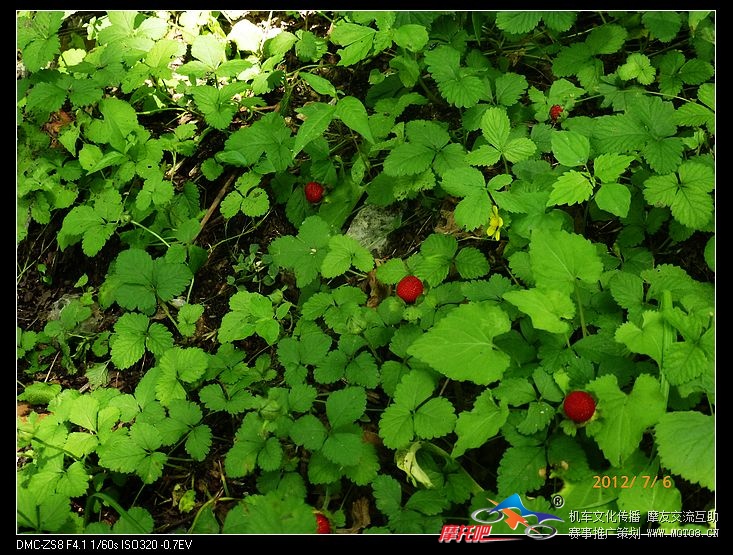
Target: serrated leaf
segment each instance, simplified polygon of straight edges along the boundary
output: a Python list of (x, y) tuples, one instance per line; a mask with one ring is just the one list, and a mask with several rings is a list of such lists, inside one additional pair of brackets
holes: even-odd
[(374, 259), (370, 251), (361, 245), (357, 240), (350, 236), (340, 235), (336, 235), (330, 239), (328, 247), (329, 249), (323, 260), (321, 270), (323, 277), (327, 278), (332, 278), (346, 273), (352, 266), (361, 271), (367, 272), (374, 267)]
[(297, 109), (299, 113), (305, 116), (305, 120), (300, 126), (296, 135), (293, 149), (295, 154), (299, 153), (305, 146), (318, 137), (321, 137), (328, 127), (335, 116), (336, 112), (336, 107), (325, 103), (313, 103)]
[(346, 126), (355, 131), (371, 143), (375, 143), (369, 124), (368, 115), (364, 106), (360, 100), (351, 96), (343, 96), (336, 105), (335, 116), (343, 122)]
[(404, 143), (394, 148), (385, 159), (384, 164), (384, 171), (386, 175), (401, 176), (418, 174), (428, 169), (432, 163), (436, 152), (424, 145), (413, 143)]
[(584, 202), (590, 198), (593, 192), (593, 184), (585, 174), (574, 170), (570, 170), (559, 176), (553, 185), (553, 189), (547, 201), (547, 206), (552, 206), (565, 204), (569, 205), (578, 204)]
[(628, 187), (618, 183), (603, 183), (595, 194), (594, 199), (599, 208), (621, 218), (625, 218), (628, 214), (631, 204), (631, 192)]
[(488, 261), (481, 251), (473, 247), (465, 247), (459, 251), (454, 260), (456, 269), (463, 279), (474, 279), (488, 274), (490, 269)]
[(510, 129), (510, 121), (504, 108), (496, 107), (490, 107), (484, 114), (481, 119), (481, 128), (483, 135), (489, 143), (500, 151), (502, 151), (509, 137)]
[(498, 103), (507, 107), (516, 104), (521, 96), (528, 87), (527, 81), (524, 75), (513, 73), (503, 73), (494, 81), (495, 93), (495, 97)]
[(295, 421), (289, 431), (290, 436), (296, 444), (313, 451), (319, 450), (322, 446), (327, 436), (327, 431), (318, 418), (311, 414), (306, 414)]
[(691, 482), (715, 491), (715, 418), (695, 411), (678, 411), (664, 414), (654, 428), (656, 443), (662, 464), (673, 473), (678, 475)]
[(571, 131), (557, 131), (552, 134), (551, 142), (553, 154), (560, 164), (569, 167), (581, 166), (586, 164), (590, 151), (590, 142), (587, 137), (579, 133)]
[(344, 389), (332, 392), (329, 396), (326, 402), (326, 410), (331, 427), (336, 428), (352, 423), (361, 417), (366, 407), (366, 394), (364, 389), (360, 387), (348, 387)]
[(472, 411), (463, 411), (458, 416), (455, 428), (457, 439), (450, 456), (455, 459), (464, 454), (467, 450), (480, 447), (485, 444), (488, 439), (497, 435), (504, 424), (509, 414), (509, 410), (505, 404), (497, 405), (493, 400), (491, 391), (486, 389), (475, 399)]
[(603, 183), (614, 183), (625, 172), (629, 165), (635, 157), (626, 155), (607, 153), (602, 153), (593, 160), (593, 175)]
[(359, 463), (363, 443), (360, 436), (352, 433), (340, 432), (332, 432), (326, 439), (321, 449), (322, 454), (337, 465), (352, 466)]
[(526, 33), (534, 29), (538, 25), (542, 18), (542, 12), (530, 11), (501, 11), (496, 14), (496, 24), (498, 28), (508, 33), (515, 34), (521, 34)]
[(592, 243), (581, 236), (561, 230), (554, 231), (533, 231), (530, 246), (530, 259), (532, 271), (538, 287), (570, 293), (574, 291), (576, 279), (594, 285), (600, 278), (603, 269), (602, 264)]
[(659, 206), (669, 206), (675, 219), (687, 227), (694, 229), (700, 229), (708, 223), (713, 215), (713, 200), (709, 193), (714, 188), (714, 172), (710, 167), (694, 162), (685, 162), (678, 169), (677, 174), (657, 175), (651, 177), (644, 182), (644, 198), (651, 204)]
[(682, 20), (680, 14), (672, 11), (647, 11), (642, 16), (642, 21), (650, 32), (650, 38), (658, 40), (665, 43), (672, 41), (679, 31), (682, 25)]
[[(337, 92), (333, 84), (328, 80), (316, 74), (306, 72), (304, 73), (299, 73), (299, 77), (309, 85), (318, 94), (330, 96), (333, 98), (337, 98)], [(306, 31), (304, 34), (309, 32)]]
[(408, 353), (452, 379), (470, 381), (477, 384), (486, 385), (501, 378), (509, 363), (509, 357), (494, 347), (493, 338), (509, 330), (510, 322), (505, 312), (490, 302), (464, 304), (451, 311), (426, 333), (415, 341), (408, 349)]
[(566, 334), (570, 328), (568, 322), (564, 321), (572, 319), (575, 315), (575, 305), (567, 294), (553, 289), (543, 290), (536, 288), (506, 292), (502, 297), (516, 306), (523, 312), (531, 317), (532, 323), (535, 328), (555, 333)]
[(513, 494), (522, 494), (539, 489), (543, 485), (545, 480), (544, 473), (547, 463), (545, 448), (541, 446), (523, 446), (519, 447), (513, 446), (506, 450), (499, 465), (497, 480), (498, 493), (500, 498), (508, 497)]
[(601, 415), (599, 419), (590, 421), (586, 428), (588, 435), (594, 438), (612, 466), (619, 466), (639, 448), (639, 444), (645, 431), (656, 424), (665, 412), (666, 402), (662, 395), (659, 382), (647, 374), (643, 374), (636, 378), (633, 389), (628, 396), (619, 389), (616, 375), (605, 375), (589, 383), (586, 388), (598, 398), (597, 412)]
[(455, 409), (448, 399), (441, 397), (437, 397), (427, 401), (418, 408), (414, 415), (413, 419), (415, 435), (420, 438), (429, 439), (437, 437), (441, 437), (453, 431), (456, 420)]

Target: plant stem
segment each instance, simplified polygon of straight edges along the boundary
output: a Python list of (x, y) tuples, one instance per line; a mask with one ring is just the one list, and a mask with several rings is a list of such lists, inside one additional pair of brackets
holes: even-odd
[(581, 326), (583, 337), (587, 337), (588, 333), (585, 322), (583, 306), (580, 297), (579, 290), (576, 283), (575, 286), (575, 291), (576, 301), (578, 308), (578, 313), (580, 318)]

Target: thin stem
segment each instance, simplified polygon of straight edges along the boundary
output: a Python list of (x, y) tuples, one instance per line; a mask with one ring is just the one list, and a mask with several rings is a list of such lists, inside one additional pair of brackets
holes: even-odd
[(583, 305), (580, 298), (579, 290), (576, 283), (575, 288), (576, 301), (578, 308), (578, 313), (580, 318), (581, 326), (583, 337), (588, 337), (588, 332), (586, 326), (584, 315)]
[(171, 245), (157, 233), (140, 223), (134, 220), (131, 220), (130, 223), (143, 229), (148, 232), (159, 240), (169, 248), (170, 248)]

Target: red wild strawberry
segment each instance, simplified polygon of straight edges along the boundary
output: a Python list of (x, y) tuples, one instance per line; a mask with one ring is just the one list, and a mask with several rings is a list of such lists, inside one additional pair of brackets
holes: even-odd
[(407, 303), (414, 303), (418, 297), (423, 293), (423, 285), (421, 280), (415, 276), (411, 275), (408, 275), (399, 282), (396, 289), (397, 295)]
[(549, 115), (553, 122), (557, 121), (558, 118), (563, 111), (563, 108), (559, 105), (554, 105), (550, 108)]
[(320, 202), (323, 196), (324, 191), (324, 187), (320, 184), (316, 182), (312, 181), (305, 184), (304, 190), (305, 196), (308, 201), (313, 204)]
[(563, 405), (564, 411), (568, 418), (579, 424), (586, 422), (594, 415), (596, 407), (596, 403), (592, 396), (588, 393), (583, 391), (571, 391), (565, 398)]
[(315, 513), (317, 525), (317, 532), (315, 533), (322, 534), (331, 534), (331, 527), (330, 522), (327, 517), (323, 513)]

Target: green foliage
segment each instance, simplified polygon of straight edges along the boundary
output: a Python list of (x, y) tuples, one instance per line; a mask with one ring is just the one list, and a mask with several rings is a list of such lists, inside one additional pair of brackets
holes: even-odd
[[(16, 224), (18, 311), (16, 354), (18, 390), (16, 509), (18, 532), (151, 534), (176, 519), (145, 500), (172, 499), (171, 510), (197, 511), (188, 533), (315, 534), (317, 509), (337, 528), (368, 533), (435, 534), (448, 522), (517, 493), (531, 510), (560, 514), (559, 533), (574, 527), (570, 511), (701, 511), (715, 508), (715, 115), (715, 11), (281, 12), (124, 10), (105, 12), (19, 11), (16, 15), (17, 77)], [(382, 209), (391, 222), (387, 248), (379, 253), (350, 228), (363, 207)], [(595, 415), (582, 425), (567, 419), (562, 404), (568, 391), (588, 391), (597, 402)], [(408, 274), (420, 279), (425, 290), (416, 303), (405, 303), (394, 288)], [(637, 476), (637, 487), (593, 487), (595, 476)], [(324, 185), (324, 198), (311, 205), (302, 189), (311, 180)], [(218, 476), (224, 496), (200, 482), (202, 474)], [(644, 476), (659, 478), (656, 487), (638, 487)], [(564, 497), (564, 508), (549, 505), (555, 493)], [(54, 296), (72, 283), (75, 295)]]

